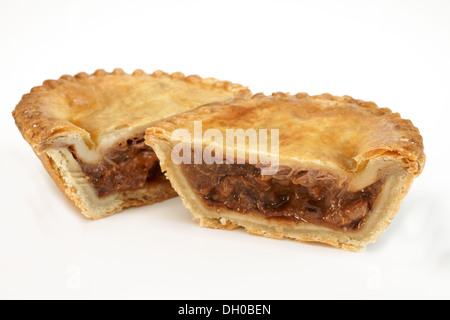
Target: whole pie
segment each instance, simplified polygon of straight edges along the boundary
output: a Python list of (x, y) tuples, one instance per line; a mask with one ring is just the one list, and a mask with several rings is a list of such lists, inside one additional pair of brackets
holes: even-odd
[[(270, 96), (259, 94), (249, 99), (237, 98), (231, 101), (223, 101), (166, 119), (146, 131), (146, 142), (155, 152), (173, 187), (202, 226), (223, 229), (245, 228), (248, 232), (273, 238), (288, 238), (303, 241), (314, 241), (353, 251), (359, 251), (378, 238), (394, 217), (414, 178), (422, 172), (425, 161), (421, 134), (411, 122), (385, 108), (379, 108), (375, 103), (356, 100), (348, 96), (338, 97), (327, 94), (313, 97), (303, 93), (295, 95), (279, 93)], [(270, 148), (256, 149), (250, 145), (250, 138), (240, 143), (233, 139), (231, 145), (206, 132), (220, 132), (224, 138), (229, 130), (259, 131), (268, 129), (278, 129), (278, 145), (277, 154)], [(207, 149), (215, 158), (214, 162), (186, 162), (174, 157), (180, 150), (192, 160), (196, 154), (204, 155)], [(248, 161), (255, 154), (261, 159), (277, 159), (277, 170), (267, 174), (268, 163), (259, 160), (255, 163)], [(201, 135), (195, 134), (196, 123), (201, 125)]]
[(175, 192), (161, 171), (159, 161), (151, 147), (144, 144), (145, 129), (163, 119), (213, 102), (228, 100), (235, 97), (248, 97), (251, 93), (243, 86), (210, 78), (203, 79), (195, 75), (186, 77), (181, 73), (167, 74), (159, 70), (149, 75), (139, 69), (130, 75), (117, 68), (111, 74), (99, 69), (92, 75), (81, 73), (74, 76), (63, 76), (58, 80), (48, 80), (41, 86), (33, 88), (30, 93), (24, 96), (13, 113), (18, 127), (58, 186), (73, 203), (89, 218), (102, 218), (127, 207), (149, 204), (176, 196)]

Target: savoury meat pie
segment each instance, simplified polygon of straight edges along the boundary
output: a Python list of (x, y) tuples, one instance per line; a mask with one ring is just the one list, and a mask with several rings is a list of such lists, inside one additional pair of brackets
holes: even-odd
[(181, 73), (168, 74), (160, 71), (148, 75), (139, 69), (130, 75), (117, 68), (112, 74), (99, 69), (92, 75), (81, 73), (74, 76), (64, 76), (57, 80), (48, 80), (41, 86), (33, 88), (30, 93), (24, 96), (13, 113), (16, 123), (22, 134), (32, 147), (53, 179), (69, 199), (89, 218), (99, 218), (104, 217), (128, 207), (149, 204), (176, 196), (175, 192), (160, 170), (159, 162), (153, 150), (144, 143), (145, 129), (169, 116), (175, 115), (209, 103), (230, 99), (234, 97), (247, 97), (250, 93), (245, 87), (235, 84), (210, 78), (204, 79), (194, 75), (186, 77)]
[[(314, 241), (353, 251), (359, 251), (378, 238), (394, 217), (414, 178), (421, 173), (425, 160), (421, 135), (411, 122), (385, 108), (378, 108), (374, 103), (357, 100), (347, 96), (337, 97), (326, 94), (318, 96), (303, 94), (291, 95), (279, 93), (270, 96), (259, 94), (250, 99), (237, 99), (194, 110), (168, 119), (146, 130), (146, 143), (155, 151), (163, 170), (184, 202), (202, 226), (222, 229), (245, 228), (248, 232), (273, 238), (289, 238), (302, 241)], [(262, 150), (250, 147), (250, 138), (243, 143), (223, 144), (205, 134), (210, 129), (219, 130), (225, 137), (227, 130), (278, 129), (278, 156), (269, 148)], [(214, 152), (224, 157), (223, 161), (187, 163), (173, 159), (173, 150), (181, 143), (188, 146), (193, 154), (200, 148), (200, 154), (213, 145)], [(263, 170), (268, 164), (248, 162), (254, 152), (264, 159), (278, 159), (278, 171), (266, 175)], [(195, 121), (201, 121), (203, 135), (194, 135)], [(172, 134), (178, 129), (183, 129), (190, 134)]]

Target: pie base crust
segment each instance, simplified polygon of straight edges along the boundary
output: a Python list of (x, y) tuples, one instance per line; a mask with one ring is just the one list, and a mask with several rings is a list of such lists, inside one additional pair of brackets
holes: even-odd
[(147, 183), (144, 188), (122, 192), (103, 197), (98, 197), (87, 176), (83, 173), (79, 164), (65, 147), (58, 149), (50, 150), (43, 154), (38, 156), (47, 171), (59, 188), (74, 205), (80, 209), (83, 215), (89, 218), (96, 219), (103, 218), (127, 208), (147, 205), (163, 201), (177, 196), (177, 194), (171, 186), (169, 180)]

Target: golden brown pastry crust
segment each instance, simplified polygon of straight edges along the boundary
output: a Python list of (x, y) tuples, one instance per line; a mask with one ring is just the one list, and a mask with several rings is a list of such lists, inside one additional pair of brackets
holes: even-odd
[[(349, 250), (358, 251), (377, 239), (395, 215), (414, 178), (422, 172), (425, 162), (422, 138), (417, 128), (408, 120), (402, 119), (399, 114), (385, 108), (378, 108), (375, 103), (357, 100), (347, 96), (337, 97), (327, 94), (312, 96), (302, 93), (295, 95), (277, 93), (270, 96), (258, 94), (251, 99), (236, 99), (230, 102), (220, 102), (205, 108), (201, 108), (168, 119), (147, 130), (146, 141), (155, 151), (174, 188), (179, 194), (196, 219), (204, 226), (225, 229), (243, 227), (250, 232), (274, 238), (290, 238), (302, 241), (317, 241)], [(194, 120), (201, 120), (204, 131), (210, 128), (215, 128), (223, 131), (227, 129), (280, 129), (280, 148), (279, 153), (280, 165), (297, 169), (322, 169), (346, 178), (355, 190), (360, 190), (377, 180), (383, 179), (384, 185), (367, 219), (361, 228), (354, 230), (335, 230), (322, 226), (316, 226), (309, 223), (298, 223), (273, 219), (269, 220), (256, 215), (238, 213), (228, 209), (207, 207), (192, 189), (179, 166), (172, 163), (170, 153), (174, 145), (178, 143), (170, 138), (174, 129), (183, 128), (191, 132)]]
[(303, 160), (318, 160), (341, 170), (356, 172), (365, 161), (385, 156), (401, 159), (408, 171), (417, 175), (421, 173), (425, 160), (422, 138), (417, 128), (408, 120), (402, 119), (398, 113), (393, 113), (390, 109), (377, 107), (376, 103), (353, 99), (348, 96), (338, 97), (327, 94), (312, 97), (302, 92), (294, 96), (282, 93), (276, 93), (271, 96), (256, 94), (250, 99), (234, 99), (231, 103), (226, 101), (166, 119), (150, 130), (153, 135), (166, 135), (177, 128), (192, 129), (191, 121), (201, 120), (205, 131), (208, 128), (280, 129), (280, 161), (289, 162), (300, 154)]
[(138, 190), (117, 195), (108, 200), (95, 198), (79, 166), (67, 150), (68, 146), (72, 146), (80, 160), (86, 163), (96, 163), (101, 161), (103, 155), (119, 140), (144, 131), (148, 126), (165, 118), (209, 103), (239, 97), (248, 97), (251, 93), (246, 87), (226, 81), (221, 81), (211, 78), (204, 79), (196, 75), (186, 76), (179, 72), (168, 74), (158, 70), (150, 75), (138, 69), (130, 75), (119, 69), (115, 69), (111, 74), (99, 69), (91, 75), (80, 73), (74, 76), (66, 75), (57, 80), (47, 80), (40, 86), (33, 88), (30, 93), (23, 96), (13, 113), (17, 125), (24, 138), (29, 143), (61, 190), (76, 204), (87, 217), (96, 218), (107, 216), (126, 207), (147, 204), (177, 196), (168, 182), (148, 185), (145, 190)]
[[(13, 113), (17, 125), (22, 134), (32, 147), (39, 152), (48, 147), (56, 138), (73, 133), (82, 137), (90, 147), (98, 144), (104, 134), (115, 130), (120, 131), (127, 127), (135, 127), (145, 123), (142, 118), (147, 118), (152, 122), (208, 103), (240, 96), (245, 97), (249, 96), (250, 91), (243, 86), (226, 81), (221, 81), (211, 78), (203, 79), (196, 75), (186, 76), (179, 72), (168, 74), (161, 71), (156, 71), (152, 74), (147, 74), (140, 70), (136, 70), (130, 75), (119, 69), (115, 69), (112, 73), (108, 73), (103, 70), (98, 70), (91, 75), (80, 73), (74, 76), (64, 75), (58, 80), (47, 80), (40, 86), (32, 88), (31, 92), (25, 95), (16, 107)], [(152, 107), (151, 103), (159, 104)]]

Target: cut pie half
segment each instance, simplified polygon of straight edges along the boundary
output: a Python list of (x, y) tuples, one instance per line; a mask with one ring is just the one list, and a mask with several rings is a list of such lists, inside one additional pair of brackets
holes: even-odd
[[(146, 130), (146, 143), (154, 149), (164, 171), (174, 187), (201, 226), (223, 229), (245, 228), (248, 232), (273, 238), (286, 238), (324, 243), (351, 251), (359, 251), (378, 238), (394, 217), (414, 178), (421, 173), (425, 160), (421, 135), (411, 122), (385, 108), (378, 108), (375, 103), (356, 100), (348, 96), (337, 97), (326, 94), (318, 96), (303, 94), (292, 95), (277, 93), (270, 96), (258, 94), (249, 99), (237, 99), (194, 110), (168, 119)], [(264, 130), (278, 129), (278, 135), (268, 135), (266, 148), (251, 143), (250, 132), (264, 132)], [(228, 139), (228, 133), (238, 131), (245, 132), (244, 140)], [(276, 171), (267, 170), (276, 160)], [(278, 149), (272, 142), (278, 137)], [(199, 154), (203, 161), (196, 161)]]
[(48, 80), (41, 86), (33, 88), (30, 93), (24, 96), (13, 113), (17, 125), (24, 137), (32, 147), (57, 185), (74, 204), (89, 218), (99, 218), (104, 217), (128, 207), (149, 204), (176, 196), (175, 192), (160, 170), (159, 162), (153, 150), (144, 143), (145, 129), (163, 119), (213, 102), (226, 100), (236, 97), (250, 97), (250, 91), (243, 86), (210, 78), (204, 79), (194, 75), (186, 77), (181, 73), (168, 74), (158, 70), (151, 75), (139, 70), (130, 75), (117, 68), (111, 74), (99, 69), (92, 75), (81, 73), (74, 76), (63, 76), (58, 80)]

